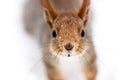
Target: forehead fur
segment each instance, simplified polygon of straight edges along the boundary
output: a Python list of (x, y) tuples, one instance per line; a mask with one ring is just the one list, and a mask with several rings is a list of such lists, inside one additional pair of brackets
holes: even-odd
[(57, 27), (68, 26), (70, 27), (71, 25), (71, 27), (74, 26), (74, 28), (77, 27), (82, 27), (82, 20), (79, 18), (80, 17), (73, 13), (63, 13), (59, 15), (56, 19), (53, 24), (53, 26), (57, 28)]

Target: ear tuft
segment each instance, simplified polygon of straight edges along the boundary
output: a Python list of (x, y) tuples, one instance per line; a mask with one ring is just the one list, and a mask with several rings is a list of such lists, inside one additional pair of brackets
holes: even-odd
[(40, 0), (41, 2), (42, 8), (43, 6), (43, 12), (44, 10), (46, 20), (50, 27), (52, 28), (52, 24), (54, 20), (57, 16), (57, 12), (55, 10), (51, 5), (49, 1), (50, 0)]
[(52, 23), (53, 21), (50, 15), (48, 10), (46, 9), (44, 9), (44, 14), (45, 20), (48, 24), (50, 28), (51, 30), (52, 28)]
[(83, 0), (83, 3), (81, 9), (79, 11), (78, 16), (83, 20), (84, 24), (85, 26), (88, 20), (89, 10), (90, 3), (90, 0)]

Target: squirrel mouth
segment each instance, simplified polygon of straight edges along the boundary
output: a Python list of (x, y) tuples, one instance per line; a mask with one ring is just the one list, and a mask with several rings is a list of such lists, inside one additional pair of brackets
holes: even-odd
[(71, 57), (72, 55), (72, 53), (70, 51), (66, 53), (67, 58), (68, 57)]
[(67, 57), (71, 57), (70, 53), (69, 55), (68, 53)]

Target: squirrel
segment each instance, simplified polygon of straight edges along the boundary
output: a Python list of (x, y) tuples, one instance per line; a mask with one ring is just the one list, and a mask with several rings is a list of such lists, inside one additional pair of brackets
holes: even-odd
[(88, 25), (90, 24), (88, 24), (90, 9), (90, 5), (91, 1), (89, 0), (28, 0), (30, 1), (26, 4), (25, 9), (24, 22), (26, 30), (33, 35), (35, 35), (39, 42), (40, 46), (42, 46), (43, 61), (45, 65), (46, 70), (49, 80), (66, 80), (72, 76), (76, 76), (75, 77), (79, 76), (84, 77), (77, 80), (94, 80), (96, 79), (97, 71), (96, 58), (96, 54), (92, 40), (91, 36), (90, 35), (90, 31)]

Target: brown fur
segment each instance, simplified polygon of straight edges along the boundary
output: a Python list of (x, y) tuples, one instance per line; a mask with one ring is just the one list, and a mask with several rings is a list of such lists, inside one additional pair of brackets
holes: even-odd
[[(58, 62), (59, 60), (55, 57), (60, 55), (64, 55), (64, 53), (69, 52), (63, 47), (67, 44), (70, 43), (73, 47), (72, 51), (75, 52), (75, 55), (80, 55), (85, 50), (85, 54), (83, 54), (83, 58), (85, 59), (84, 64), (83, 72), (85, 73), (87, 80), (95, 80), (97, 71), (96, 62), (96, 57), (95, 52), (91, 39), (88, 34), (89, 34), (86, 27), (85, 27), (88, 20), (88, 16), (90, 3), (90, 0), (83, 0), (83, 3), (81, 8), (77, 12), (69, 11), (68, 12), (64, 11), (60, 13), (59, 13), (55, 10), (53, 6), (51, 6), (51, 2), (48, 0), (41, 0), (41, 4), (45, 13), (46, 20), (49, 25), (50, 32), (51, 34), (54, 29), (56, 32), (57, 36), (56, 38), (52, 38), (51, 36), (50, 42), (48, 48), (45, 48), (44, 53), (44, 60), (48, 74), (49, 79), (52, 80), (63, 80), (61, 72), (57, 69)], [(86, 34), (84, 38), (80, 36), (82, 30), (84, 30)], [(54, 56), (52, 55), (54, 54), (57, 56)], [(87, 50), (84, 49), (86, 49), (87, 46)], [(75, 0), (70, 0), (73, 1)], [(46, 58), (47, 55), (47, 60)]]
[[(54, 26), (53, 30), (56, 30), (58, 36), (57, 38), (52, 40), (51, 43), (51, 44), (55, 46), (53, 46), (54, 51), (57, 51), (55, 52), (59, 54), (64, 51), (65, 51), (64, 49), (64, 45), (68, 43), (70, 43), (77, 48), (74, 48), (77, 54), (78, 52), (78, 55), (81, 49), (78, 47), (82, 47), (81, 48), (85, 46), (83, 45), (86, 40), (85, 39), (81, 39), (80, 34), (80, 33), (82, 29), (83, 24), (81, 24), (82, 22), (75, 14), (71, 13), (63, 13), (65, 14), (61, 14), (60, 17), (59, 15), (53, 24), (53, 28)], [(78, 44), (81, 43), (83, 44)], [(60, 47), (61, 46), (63, 47)]]

